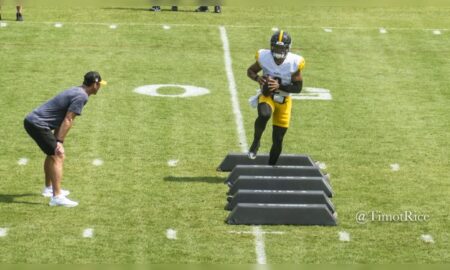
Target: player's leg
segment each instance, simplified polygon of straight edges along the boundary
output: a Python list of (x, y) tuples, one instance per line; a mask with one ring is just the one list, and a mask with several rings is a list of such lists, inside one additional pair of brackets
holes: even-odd
[(273, 128), (272, 139), (272, 146), (270, 152), (269, 161), (269, 165), (276, 165), (278, 159), (282, 151), (282, 146), (284, 137), (287, 131), (287, 128), (276, 126), (274, 124)]
[(267, 103), (263, 102), (258, 104), (258, 116), (254, 124), (254, 135), (253, 142), (249, 150), (249, 158), (253, 159), (256, 158), (256, 155), (260, 145), (260, 141), (263, 133), (270, 118), (272, 114), (272, 109), (270, 105)]
[(284, 137), (289, 127), (290, 122), (292, 105), (292, 101), (291, 97), (285, 97), (284, 103), (274, 103), (275, 109), (273, 115), (273, 125), (272, 142), (272, 146), (270, 152), (269, 161), (269, 165), (276, 165), (278, 159), (282, 151), (282, 146)]

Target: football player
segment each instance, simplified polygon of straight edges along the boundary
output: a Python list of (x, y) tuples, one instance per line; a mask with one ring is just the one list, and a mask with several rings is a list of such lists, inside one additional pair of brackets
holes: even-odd
[[(292, 42), (289, 34), (281, 30), (273, 34), (270, 40), (270, 50), (266, 49), (259, 50), (256, 55), (256, 62), (249, 67), (247, 71), (248, 77), (258, 83), (261, 89), (261, 93), (258, 98), (258, 115), (254, 125), (254, 139), (248, 153), (249, 159), (255, 159), (260, 145), (260, 140), (269, 119), (272, 117), (273, 126), (272, 143), (269, 159), (269, 165), (276, 165), (278, 159), (282, 150), (282, 143), (290, 122), (292, 102), (291, 93), (300, 93), (302, 88), (302, 73), (305, 63), (304, 57), (290, 52)], [(257, 74), (262, 70), (262, 76)]]

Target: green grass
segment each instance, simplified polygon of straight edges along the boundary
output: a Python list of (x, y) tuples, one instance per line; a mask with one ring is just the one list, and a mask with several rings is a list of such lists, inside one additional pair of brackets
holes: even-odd
[[(286, 136), (284, 151), (288, 153), (305, 153), (327, 164), (335, 194), (333, 200), (339, 215), (338, 227), (262, 226), (266, 231), (284, 231), (283, 235), (264, 235), (268, 263), (449, 263), (449, 166), (450, 64), (449, 8), (395, 8), (305, 7), (294, 10), (241, 9), (224, 6), (223, 14), (183, 12), (150, 13), (143, 8), (64, 9), (31, 7), (25, 9), (25, 23), (7, 20), (14, 18), (14, 8), (2, 7), (2, 17), (8, 25), (0, 29), (0, 125), (2, 129), (0, 144), (0, 228), (9, 228), (8, 236), (0, 238), (0, 263), (255, 263), (254, 236), (230, 234), (231, 230), (251, 230), (250, 226), (232, 226), (224, 224), (227, 187), (221, 183), (228, 174), (215, 172), (215, 168), (227, 153), (240, 151), (226, 74), (219, 25), (225, 26), (228, 34), (235, 78), (248, 142), (252, 136), (255, 111), (246, 104), (257, 85), (246, 77), (246, 68), (253, 63), (256, 49), (267, 47), (272, 27), (282, 27), (290, 32), (294, 40), (293, 51), (306, 57), (305, 86), (331, 89), (333, 101), (295, 101), (291, 126)], [(82, 75), (89, 70), (98, 70), (110, 84), (90, 100), (66, 139), (66, 158), (63, 186), (73, 192), (69, 197), (81, 203), (74, 209), (50, 208), (40, 193), (43, 183), (42, 154), (23, 130), (22, 119), (31, 110), (63, 89), (81, 83)], [(179, 99), (145, 96), (134, 93), (133, 88), (150, 84), (183, 84), (208, 88), (211, 93), (203, 96)], [(377, 211), (395, 215), (407, 210), (430, 216), (430, 221), (410, 223), (376, 222), (360, 225), (354, 220), (357, 211)], [(178, 240), (168, 240), (164, 234), (169, 227), (178, 230)], [(352, 240), (347, 243), (338, 241), (338, 231), (349, 231)], [(270, 148), (270, 127), (263, 138), (262, 153)], [(85, 228), (94, 228), (94, 239), (85, 239), (80, 236)], [(420, 234), (432, 234), (435, 244), (427, 244), (420, 240)], [(166, 88), (159, 92), (178, 95), (180, 89)], [(104, 159), (104, 166), (96, 167), (90, 163), (96, 158)], [(20, 157), (30, 158), (28, 166), (17, 166)], [(179, 159), (177, 167), (168, 167), (167, 160)], [(391, 163), (400, 163), (400, 170), (394, 173), (390, 168)], [(63, 28), (54, 28), (51, 22), (63, 22)], [(385, 27), (389, 32), (383, 35), (378, 32), (378, 27)], [(333, 33), (325, 33), (321, 27), (333, 27)], [(442, 35), (433, 35), (431, 29), (442, 29)], [(112, 23), (119, 25), (114, 31), (107, 27)], [(162, 24), (172, 25), (170, 30), (163, 30)]]

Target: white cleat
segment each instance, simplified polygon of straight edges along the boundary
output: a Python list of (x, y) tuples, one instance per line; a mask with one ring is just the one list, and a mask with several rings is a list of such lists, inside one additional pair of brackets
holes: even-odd
[[(53, 196), (53, 191), (52, 187), (44, 187), (44, 188), (41, 194), (43, 195), (41, 196), (47, 197), (49, 198)], [(66, 196), (70, 194), (70, 191), (61, 189), (61, 195)]]
[(253, 160), (256, 159), (256, 153), (252, 152), (248, 152), (248, 158)]
[(78, 204), (78, 202), (73, 201), (69, 199), (64, 196), (59, 195), (57, 196), (53, 196), (50, 201), (49, 204), (51, 206), (57, 206), (72, 207), (76, 207)]

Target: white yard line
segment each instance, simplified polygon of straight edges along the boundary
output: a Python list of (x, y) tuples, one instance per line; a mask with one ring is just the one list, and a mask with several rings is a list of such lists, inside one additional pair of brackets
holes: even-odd
[(236, 84), (232, 68), (232, 63), (230, 51), (229, 43), (226, 30), (224, 26), (219, 26), (220, 33), (223, 45), (224, 54), (225, 66), (231, 97), (233, 112), (235, 116), (235, 120), (238, 134), (239, 142), (242, 152), (246, 152), (248, 148), (243, 121), (243, 119), (239, 104)]
[(97, 166), (102, 166), (104, 163), (105, 162), (101, 159), (95, 159), (92, 161), (92, 165)]
[[(326, 28), (332, 30), (336, 29), (345, 30), (378, 30), (382, 27), (349, 27), (327, 26), (320, 26), (298, 25), (289, 25), (284, 27), (284, 29), (322, 29), (322, 30)], [(389, 27), (390, 30), (395, 31), (435, 31), (433, 30), (442, 31), (446, 31), (450, 30), (450, 29), (446, 28), (430, 29), (432, 28), (421, 28)], [(184, 27), (205, 27), (209, 28), (224, 27), (219, 25), (211, 24), (171, 24), (171, 26)], [(108, 26), (112, 23), (102, 22), (64, 22), (65, 25), (104, 25)], [(133, 22), (125, 23), (121, 23), (122, 26), (149, 26), (162, 27), (167, 24), (155, 23), (131, 23)], [(261, 28), (268, 29), (267, 25), (228, 25), (225, 27), (232, 28)], [(49, 24), (54, 25), (56, 22), (40, 21), (42, 22), (36, 21), (32, 22), (27, 20), (26, 25)], [(272, 31), (273, 29), (276, 27), (272, 27)]]
[(264, 234), (260, 227), (261, 226), (254, 226), (253, 229), (253, 234), (255, 237), (255, 250), (257, 258), (257, 264), (266, 264), (267, 262), (265, 248), (264, 238)]
[[(243, 123), (243, 119), (238, 100), (236, 84), (232, 68), (232, 63), (230, 51), (229, 43), (226, 30), (224, 26), (219, 27), (224, 52), (225, 68), (227, 76), (231, 98), (232, 106), (236, 124), (239, 140), (240, 147), (242, 152), (246, 152), (248, 148), (246, 136), (244, 127)], [(261, 228), (257, 226), (253, 228), (253, 234), (255, 237), (255, 248), (257, 260), (257, 264), (266, 264), (266, 258), (264, 240), (263, 234)]]

